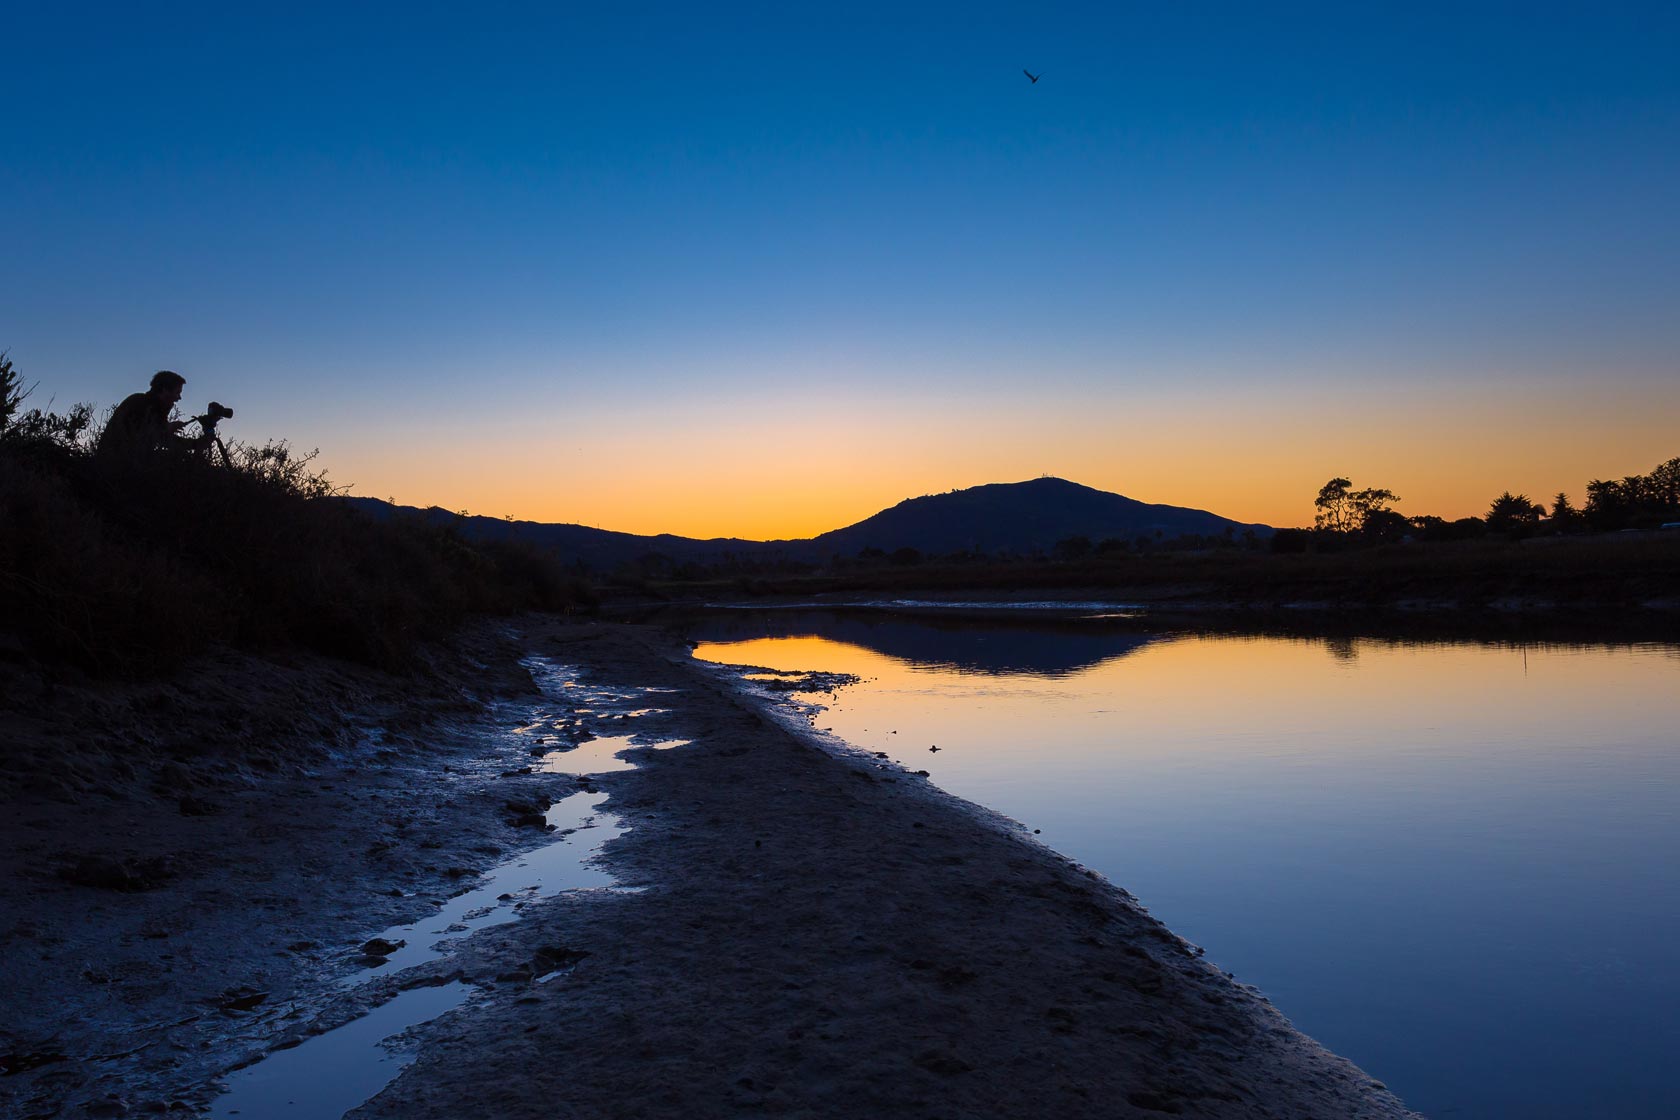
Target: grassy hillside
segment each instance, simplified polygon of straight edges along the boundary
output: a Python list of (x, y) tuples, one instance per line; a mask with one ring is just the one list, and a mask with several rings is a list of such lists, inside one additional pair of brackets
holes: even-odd
[(95, 455), (91, 411), (81, 407), (64, 416), (19, 410), (17, 393), (0, 417), (0, 655), (75, 663), (93, 672), (139, 674), (161, 671), (219, 643), (249, 650), (303, 649), (390, 668), (402, 665), (422, 639), (441, 636), (474, 613), (573, 609), (587, 604), (589, 594), (544, 553), (510, 543), (468, 542), (448, 528), (399, 517), (378, 522), (335, 500), (331, 482), (281, 443), (258, 448), (235, 445), (229, 466), (186, 455), (155, 452), (140, 462), (109, 463)]

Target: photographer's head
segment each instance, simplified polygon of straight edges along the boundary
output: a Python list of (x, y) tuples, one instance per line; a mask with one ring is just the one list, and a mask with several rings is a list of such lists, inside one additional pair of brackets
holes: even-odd
[(161, 400), (172, 406), (180, 400), (185, 382), (185, 378), (172, 370), (159, 370), (152, 376), (150, 384), (150, 392)]

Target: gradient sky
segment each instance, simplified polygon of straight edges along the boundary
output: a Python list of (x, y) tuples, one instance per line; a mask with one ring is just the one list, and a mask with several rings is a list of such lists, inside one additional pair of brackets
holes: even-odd
[(1310, 522), (1312, 494), (1333, 474), (1398, 491), (1403, 512), (1467, 516), (1507, 488), (1540, 498), (1680, 456), (1680, 12), (1659, 4), (1221, 6), (1194, 4), (657, 5), (164, 5), (8, 5), (0, 17), (7, 81), (0, 117), (0, 346), (40, 388), (34, 401), (114, 403), (162, 366), (183, 372), (191, 407), (213, 397), (237, 409), (226, 435), (290, 438), (361, 495), (639, 532), (776, 537), (820, 533), (920, 493), (1053, 474), (1132, 496), (1283, 525)]

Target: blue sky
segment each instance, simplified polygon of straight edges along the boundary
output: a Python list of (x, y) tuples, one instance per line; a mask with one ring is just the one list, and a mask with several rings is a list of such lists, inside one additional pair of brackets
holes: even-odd
[[(1654, 419), (1680, 404), (1680, 16), (1659, 5), (1244, 6), (1190, 5), (645, 6), (615, 10), (514, 5), (164, 6), (39, 6), (0, 17), (9, 73), (0, 168), (0, 345), (56, 399), (113, 402), (162, 365), (188, 374), (189, 392), (235, 403), (242, 437), (290, 436), (363, 494), (632, 529), (752, 535), (821, 530), (922, 491), (1054, 472), (1139, 497), (1283, 523), (1333, 473), (1419, 495), (1417, 512), (1473, 513), (1503, 487), (1550, 493), (1680, 454)], [(1409, 461), (1395, 424), (1433, 424), (1429, 468)]]

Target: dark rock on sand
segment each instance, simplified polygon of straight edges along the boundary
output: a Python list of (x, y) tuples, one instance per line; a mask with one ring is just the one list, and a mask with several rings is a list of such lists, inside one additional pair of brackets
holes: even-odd
[(561, 969), (570, 967), (591, 955), (588, 951), (572, 949), (562, 946), (544, 946), (537, 951), (531, 963), (530, 968), (534, 975), (540, 977)]
[(243, 1012), (252, 1010), (266, 1001), (269, 997), (269, 993), (245, 987), (226, 990), (215, 1002), (216, 1006), (224, 1012)]

